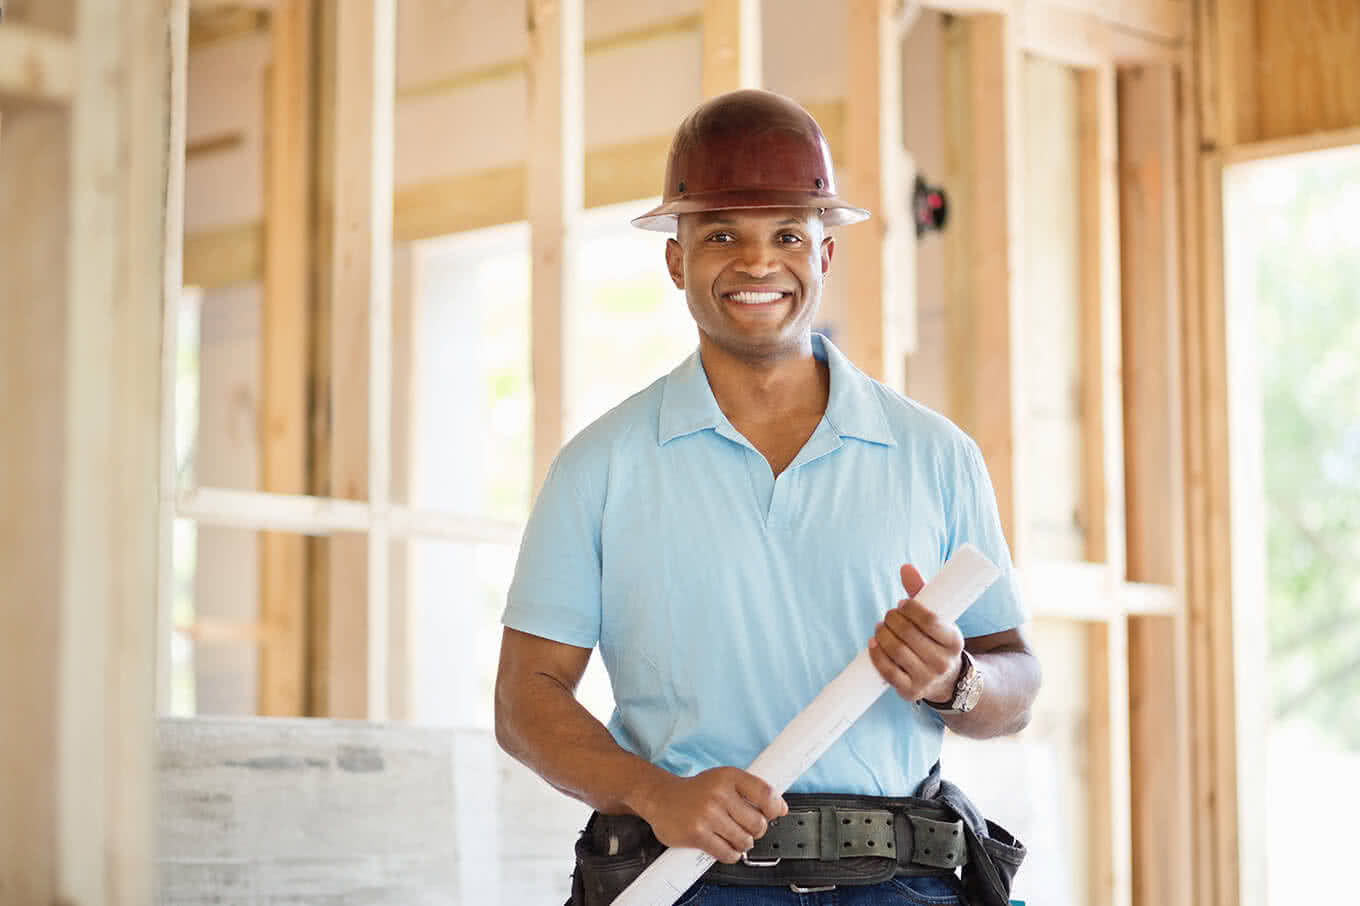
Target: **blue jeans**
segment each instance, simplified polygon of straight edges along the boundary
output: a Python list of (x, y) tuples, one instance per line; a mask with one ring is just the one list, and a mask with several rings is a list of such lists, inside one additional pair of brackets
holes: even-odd
[(947, 881), (932, 877), (894, 879), (880, 884), (860, 886), (842, 886), (826, 892), (799, 894), (787, 887), (746, 887), (713, 885), (701, 882), (693, 886), (676, 902), (676, 906), (891, 906), (956, 906), (959, 902), (955, 886)]

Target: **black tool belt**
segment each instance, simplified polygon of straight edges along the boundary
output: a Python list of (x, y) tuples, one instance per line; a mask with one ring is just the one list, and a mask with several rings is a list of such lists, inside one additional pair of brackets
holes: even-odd
[[(803, 889), (876, 884), (900, 876), (953, 876), (961, 868), (961, 900), (970, 906), (1007, 906), (1012, 879), (1025, 855), (1024, 847), (1002, 828), (984, 819), (956, 786), (939, 780), (937, 768), (921, 789), (925, 796), (893, 798), (826, 794), (786, 794), (789, 814), (770, 822), (768, 832), (734, 865), (715, 863), (702, 878), (709, 883), (740, 886), (790, 886)], [(631, 816), (609, 816), (595, 813), (576, 844), (577, 863), (570, 906), (602, 906), (611, 902), (665, 849), (642, 819)]]

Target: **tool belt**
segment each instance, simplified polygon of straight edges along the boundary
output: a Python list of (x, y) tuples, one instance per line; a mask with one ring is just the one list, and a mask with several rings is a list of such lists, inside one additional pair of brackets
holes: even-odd
[[(1026, 852), (1022, 844), (998, 825), (984, 819), (956, 786), (939, 779), (937, 764), (917, 797), (869, 797), (835, 794), (786, 794), (788, 814), (770, 822), (768, 832), (734, 865), (715, 863), (701, 879), (708, 883), (738, 886), (790, 886), (801, 889), (870, 885), (905, 876), (953, 876), (960, 869), (961, 900), (969, 906), (1008, 906), (1011, 882)], [(646, 822), (634, 816), (612, 816), (594, 813), (577, 842), (571, 906), (604, 906), (614, 900), (664, 849)]]

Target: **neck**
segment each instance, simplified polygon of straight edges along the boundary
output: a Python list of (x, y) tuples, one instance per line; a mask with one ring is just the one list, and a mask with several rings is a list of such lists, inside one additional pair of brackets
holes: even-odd
[(712, 391), (721, 410), (733, 422), (778, 420), (797, 413), (824, 413), (829, 395), (829, 371), (826, 364), (814, 357), (810, 335), (797, 347), (777, 356), (756, 358), (741, 356), (718, 346), (700, 333), (700, 356)]

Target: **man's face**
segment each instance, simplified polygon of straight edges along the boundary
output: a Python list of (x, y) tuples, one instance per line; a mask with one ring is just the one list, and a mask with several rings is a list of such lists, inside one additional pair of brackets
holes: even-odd
[(719, 211), (680, 215), (676, 238), (667, 242), (667, 265), (675, 285), (686, 292), (688, 306), (704, 338), (728, 352), (744, 358), (772, 359), (798, 353), (805, 344), (821, 299), (822, 284), (834, 250), (834, 241), (825, 235), (819, 212), (810, 208), (774, 208)]

